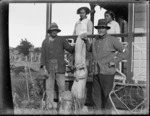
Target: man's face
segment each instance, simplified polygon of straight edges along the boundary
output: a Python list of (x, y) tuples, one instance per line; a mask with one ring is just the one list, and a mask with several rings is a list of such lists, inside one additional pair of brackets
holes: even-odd
[(57, 35), (58, 31), (56, 30), (52, 30), (50, 33), (50, 34), (54, 39)]
[(106, 13), (105, 16), (105, 18), (108, 24), (111, 20), (112, 22), (112, 19), (110, 15)]
[(80, 18), (82, 19), (86, 18), (86, 11), (83, 9), (81, 9), (80, 12)]
[(104, 27), (100, 27), (98, 30), (98, 34), (101, 36), (103, 36), (107, 33), (107, 29)]

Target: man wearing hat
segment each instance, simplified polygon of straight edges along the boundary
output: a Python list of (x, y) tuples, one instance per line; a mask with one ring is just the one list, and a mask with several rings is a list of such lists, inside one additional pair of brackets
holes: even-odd
[[(84, 38), (84, 39), (87, 44), (87, 49), (88, 51), (92, 51), (93, 55), (93, 61), (95, 65), (94, 75), (93, 80), (92, 95), (95, 108), (99, 111), (104, 111), (104, 112), (109, 114), (112, 108), (112, 105), (109, 99), (109, 94), (113, 87), (114, 77), (116, 70), (116, 65), (128, 55), (128, 51), (117, 38), (107, 34), (107, 30), (111, 28), (108, 25), (107, 27), (107, 23), (105, 19), (101, 19), (98, 21), (98, 25), (94, 27), (98, 30), (98, 34), (99, 34), (96, 38), (95, 37), (91, 43), (87, 38)], [(117, 51), (117, 55), (116, 53)]]
[(61, 93), (65, 91), (65, 74), (66, 66), (64, 58), (64, 50), (69, 51), (67, 52), (73, 53), (74, 51), (74, 47), (69, 44), (66, 39), (62, 38), (56, 35), (61, 31), (58, 27), (56, 23), (52, 23), (49, 28), (47, 32), (48, 32), (48, 36), (46, 38), (43, 42), (42, 44), (41, 55), (41, 69), (46, 68), (47, 71), (49, 76), (47, 80), (46, 81), (46, 92), (47, 96), (46, 101), (47, 105), (49, 108), (56, 107), (56, 103), (52, 100), (54, 100), (54, 87), (55, 79), (56, 79), (59, 91), (59, 98), (61, 95)]

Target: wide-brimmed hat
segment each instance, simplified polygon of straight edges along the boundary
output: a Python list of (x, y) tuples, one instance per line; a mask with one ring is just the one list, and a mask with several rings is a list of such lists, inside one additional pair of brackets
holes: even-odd
[(102, 27), (107, 28), (105, 29), (110, 29), (109, 25), (108, 27), (107, 25), (107, 21), (104, 19), (99, 19), (98, 24), (97, 26), (93, 26), (97, 29), (98, 29)]
[(86, 14), (89, 14), (90, 13), (90, 9), (87, 7), (79, 7), (81, 8), (77, 9), (77, 14), (80, 14), (80, 10), (84, 9), (86, 12)]
[(54, 30), (57, 30), (55, 31), (61, 32), (61, 30), (59, 29), (57, 24), (55, 23), (51, 23), (51, 24), (48, 30), (46, 31), (49, 33)]

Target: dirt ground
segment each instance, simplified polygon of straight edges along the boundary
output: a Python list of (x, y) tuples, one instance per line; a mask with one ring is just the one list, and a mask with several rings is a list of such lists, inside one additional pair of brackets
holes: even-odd
[[(52, 114), (57, 115), (58, 114), (56, 110), (44, 111), (46, 110), (36, 109), (15, 109), (14, 112), (14, 114), (18, 114), (16, 115), (21, 114), (35, 114), (39, 115), (46, 114), (50, 114), (51, 115)], [(134, 114), (134, 115), (137, 114), (137, 115), (142, 114), (140, 115), (144, 114), (147, 114), (146, 111), (131, 113), (133, 112), (122, 110), (118, 110), (119, 114), (125, 115)], [(87, 112), (83, 112), (80, 114), (85, 114), (89, 115), (90, 114), (92, 115), (97, 114), (95, 115), (100, 114), (102, 115), (102, 113), (100, 112), (95, 112), (92, 110), (91, 110)], [(118, 114), (114, 111), (111, 112), (113, 113), (109, 115), (116, 115)]]

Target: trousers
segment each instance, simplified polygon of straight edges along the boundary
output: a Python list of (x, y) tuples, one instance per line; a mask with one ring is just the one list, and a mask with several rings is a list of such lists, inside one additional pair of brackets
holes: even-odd
[(56, 81), (58, 86), (59, 94), (59, 100), (61, 96), (61, 95), (65, 90), (65, 74), (61, 74), (57, 73), (53, 74), (54, 73), (50, 73), (49, 76), (49, 77), (46, 81), (46, 91), (48, 99), (48, 101), (52, 103), (53, 105), (54, 99), (54, 91), (55, 79)]
[(104, 111), (113, 109), (112, 108), (112, 105), (109, 98), (109, 94), (111, 91), (113, 87), (114, 77), (114, 75), (108, 75), (100, 74), (96, 74), (98, 75), (94, 75), (93, 82), (92, 91), (92, 95), (94, 106), (96, 110), (100, 110)]

